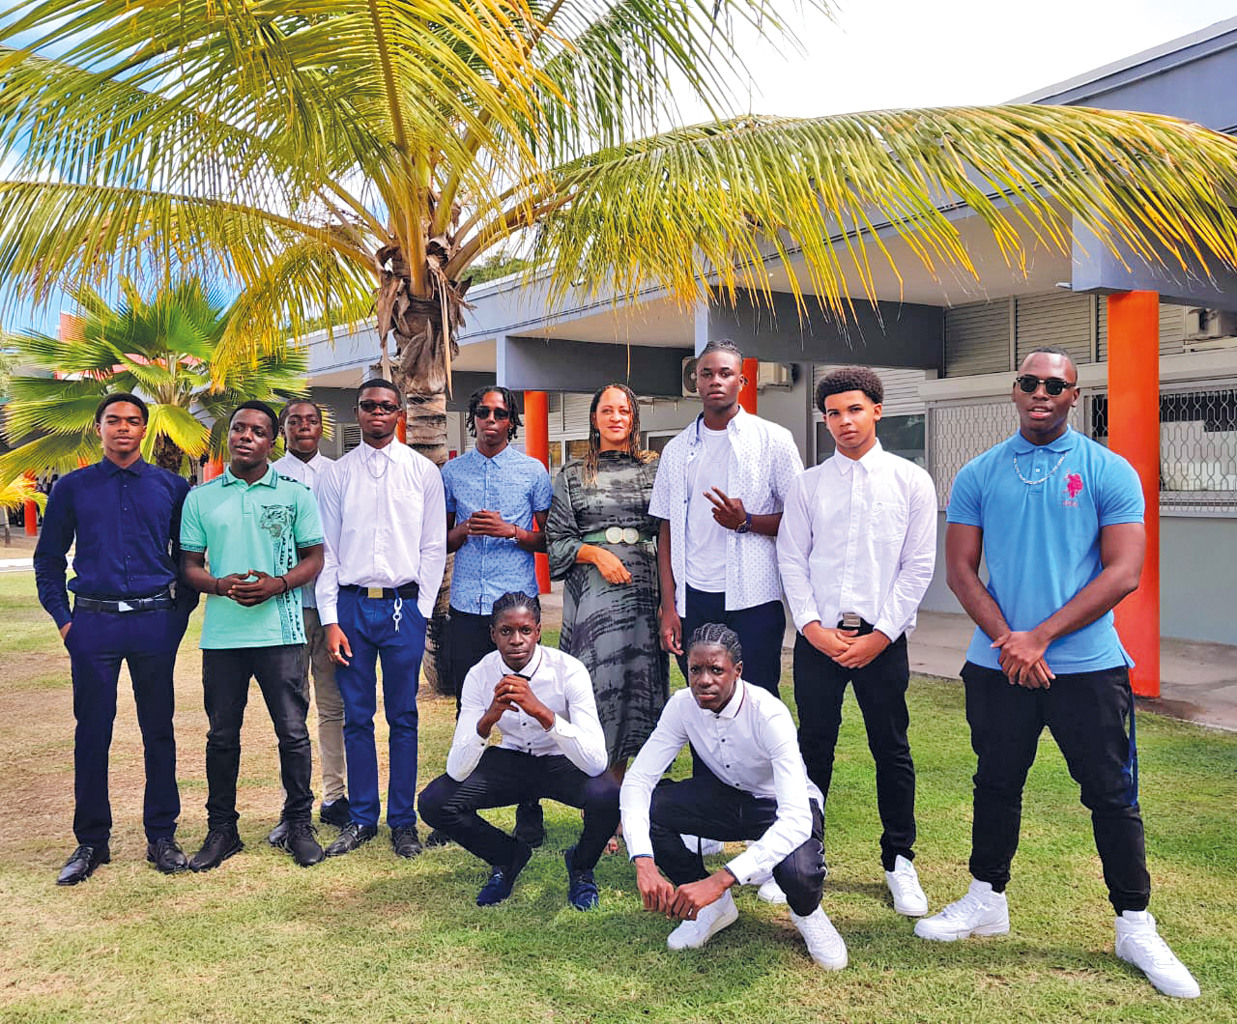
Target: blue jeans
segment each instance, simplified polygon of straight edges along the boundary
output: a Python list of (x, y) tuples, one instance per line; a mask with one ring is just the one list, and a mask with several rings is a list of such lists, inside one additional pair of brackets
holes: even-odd
[(74, 713), (76, 721), (74, 756), (75, 782), (74, 831), (78, 844), (101, 845), (109, 839), (112, 821), (108, 787), (108, 758), (117, 704), (118, 678), (122, 661), (127, 662), (131, 677), (138, 721), (143, 740), (146, 778), (143, 819), (148, 841), (174, 836), (180, 805), (176, 775), (176, 752), (173, 728), (174, 699), (173, 674), (178, 647), (188, 618), (180, 609), (158, 609), (120, 614), (75, 609), (65, 644), (71, 659)]
[(389, 779), (387, 821), (392, 828), (408, 827), (416, 824), (415, 800), (417, 781), (418, 733), (417, 693), (427, 625), (414, 600), (403, 599), (398, 624), (395, 620), (395, 599), (366, 597), (363, 592), (340, 589), (337, 608), (338, 622), (353, 652), (348, 665), (337, 666), (336, 679), (345, 710), (344, 735), (350, 810), (354, 821), (364, 826), (377, 826), (380, 812), (378, 770), (373, 721), (377, 707), (377, 661), (382, 657), (384, 712), (389, 726)]

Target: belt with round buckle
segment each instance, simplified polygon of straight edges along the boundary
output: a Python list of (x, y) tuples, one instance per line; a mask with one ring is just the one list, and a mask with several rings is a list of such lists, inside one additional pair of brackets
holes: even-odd
[(605, 537), (608, 543), (615, 544), (623, 543), (630, 544), (634, 544), (638, 542), (640, 538), (639, 531), (634, 527), (627, 527), (611, 526), (605, 530)]

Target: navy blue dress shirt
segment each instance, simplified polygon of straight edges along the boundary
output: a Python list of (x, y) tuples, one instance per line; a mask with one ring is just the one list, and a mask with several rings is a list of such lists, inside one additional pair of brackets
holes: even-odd
[(159, 593), (177, 579), (181, 512), (190, 487), (185, 479), (140, 459), (123, 470), (107, 459), (60, 477), (49, 498), (42, 528), (33, 559), (39, 600), (59, 628), (72, 620), (65, 580), (66, 554), (77, 538), (73, 565), (75, 577), (66, 584), (74, 594), (100, 599), (139, 598)]

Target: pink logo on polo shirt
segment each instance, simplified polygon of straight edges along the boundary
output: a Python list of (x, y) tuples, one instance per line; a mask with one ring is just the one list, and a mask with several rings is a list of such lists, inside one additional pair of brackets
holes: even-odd
[(1084, 484), (1081, 475), (1077, 473), (1071, 473), (1067, 475), (1065, 491), (1067, 496), (1062, 503), (1064, 507), (1078, 507), (1077, 497), (1084, 490)]

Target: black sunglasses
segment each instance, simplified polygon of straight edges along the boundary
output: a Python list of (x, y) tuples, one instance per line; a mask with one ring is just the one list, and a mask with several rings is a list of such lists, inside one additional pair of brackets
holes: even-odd
[(504, 421), (510, 419), (510, 414), (509, 410), (502, 408), (491, 408), (484, 406), (479, 406), (475, 413), (475, 419), (482, 420), (492, 418), (496, 421)]
[(388, 414), (399, 412), (401, 407), (397, 404), (392, 402), (381, 402), (370, 400), (358, 401), (358, 407), (363, 411), (370, 414), (380, 412)]
[(1032, 375), (1023, 375), (1016, 378), (1015, 383), (1025, 394), (1033, 394), (1042, 382), (1048, 396), (1058, 396), (1067, 388), (1077, 387), (1077, 385), (1059, 378), (1050, 378), (1042, 379)]

